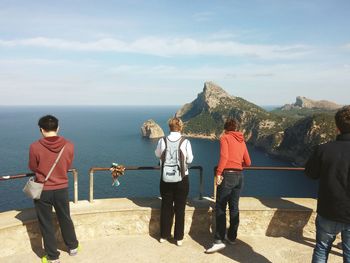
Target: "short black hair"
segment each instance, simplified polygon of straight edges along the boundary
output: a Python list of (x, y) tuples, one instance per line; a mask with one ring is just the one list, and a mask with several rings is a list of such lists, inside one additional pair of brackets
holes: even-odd
[(339, 109), (335, 115), (335, 122), (337, 127), (342, 134), (349, 133), (350, 133), (350, 105), (347, 105), (340, 109)]
[(230, 118), (228, 119), (227, 119), (224, 125), (224, 129), (227, 131), (237, 131), (238, 127), (238, 121), (236, 119)]
[(48, 132), (51, 131), (57, 131), (58, 127), (58, 119), (52, 115), (47, 115), (42, 117), (41, 117), (38, 122), (38, 126), (42, 129)]

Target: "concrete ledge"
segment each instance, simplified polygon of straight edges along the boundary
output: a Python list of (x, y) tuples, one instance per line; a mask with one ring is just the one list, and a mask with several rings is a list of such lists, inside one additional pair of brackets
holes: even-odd
[[(92, 203), (81, 201), (76, 204), (71, 203), (71, 213), (79, 240), (92, 240), (115, 235), (150, 235), (158, 238), (159, 232), (160, 198), (121, 198), (119, 199), (106, 199), (96, 200)], [(240, 198), (240, 221), (239, 235), (246, 236), (258, 236), (287, 237), (295, 239), (315, 237), (315, 227), (314, 227), (316, 200), (312, 199), (284, 198), (273, 199), (259, 198)], [(15, 211), (9, 211), (0, 214), (0, 239), (5, 241), (0, 248), (0, 258), (27, 251), (38, 251), (42, 249), (41, 237), (34, 209), (29, 209)], [(195, 200), (189, 201), (186, 208), (185, 225), (185, 231), (187, 235), (212, 235), (212, 208), (214, 204), (213, 200), (207, 198), (203, 201)], [(59, 227), (55, 233), (60, 237)]]

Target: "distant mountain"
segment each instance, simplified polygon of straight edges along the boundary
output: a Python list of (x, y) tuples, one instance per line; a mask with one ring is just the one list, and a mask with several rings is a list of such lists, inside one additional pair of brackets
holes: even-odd
[(293, 104), (287, 104), (282, 107), (281, 110), (303, 109), (316, 109), (331, 110), (335, 110), (341, 108), (342, 106), (330, 101), (324, 100), (316, 101), (309, 99), (305, 97), (298, 96), (297, 98), (296, 96), (296, 102)]
[(205, 82), (203, 90), (194, 101), (186, 104), (178, 110), (176, 115), (184, 120), (185, 124), (185, 133), (187, 136), (213, 139), (218, 139), (222, 133), (225, 120), (229, 117), (236, 118), (240, 124), (240, 129), (243, 133), (247, 142), (255, 146), (263, 149), (267, 152), (278, 157), (302, 164), (310, 154), (314, 146), (329, 141), (335, 137), (335, 127), (333, 119), (333, 114), (328, 111), (323, 112), (319, 112), (296, 118), (293, 116), (283, 115), (273, 112), (269, 112), (254, 104), (239, 97), (232, 96), (219, 86), (212, 82)]

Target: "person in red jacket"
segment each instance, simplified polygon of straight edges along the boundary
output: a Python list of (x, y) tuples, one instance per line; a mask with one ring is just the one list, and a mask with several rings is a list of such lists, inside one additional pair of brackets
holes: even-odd
[[(238, 122), (234, 119), (228, 119), (223, 126), (225, 131), (220, 140), (220, 160), (216, 172), (217, 192), (215, 209), (216, 217), (216, 229), (214, 238), (215, 240), (211, 248), (205, 251), (208, 253), (213, 253), (223, 249), (226, 247), (224, 241), (226, 236), (227, 242), (233, 244), (237, 236), (237, 232), (239, 223), (239, 198), (243, 183), (243, 175), (242, 171), (244, 166), (251, 166), (251, 161), (244, 139), (242, 132), (237, 131), (238, 129)], [(230, 225), (226, 234), (226, 210), (227, 204), (229, 205), (230, 217)]]
[[(57, 242), (55, 236), (55, 231), (52, 220), (52, 207), (54, 207), (61, 230), (62, 236), (70, 255), (76, 255), (78, 251), (78, 242), (72, 220), (70, 216), (68, 189), (68, 178), (67, 173), (71, 166), (74, 156), (74, 145), (69, 141), (58, 135), (58, 119), (50, 114), (39, 119), (38, 125), (43, 138), (31, 144), (29, 152), (29, 168), (35, 173), (37, 182), (44, 183), (44, 187), (40, 199), (34, 201), (35, 209), (37, 214), (39, 225), (43, 238), (44, 248), (47, 255), (43, 257), (43, 262), (50, 262), (55, 263), (59, 262), (59, 253), (57, 250)], [(48, 180), (45, 182), (45, 179), (63, 147), (64, 147), (62, 154)]]

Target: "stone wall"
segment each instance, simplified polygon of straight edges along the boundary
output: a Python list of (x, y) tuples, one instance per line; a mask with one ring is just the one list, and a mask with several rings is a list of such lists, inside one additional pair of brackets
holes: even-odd
[[(141, 235), (148, 234), (156, 238), (159, 237), (160, 198), (141, 199), (121, 198), (119, 199), (108, 199), (96, 200), (92, 203), (85, 201), (80, 201), (76, 204), (71, 203), (71, 212), (79, 241), (96, 239), (108, 236), (119, 235)], [(315, 228), (314, 228), (316, 200), (312, 199), (290, 199), (240, 198), (240, 220), (239, 235), (285, 237), (291, 239), (315, 239)], [(4, 212), (0, 214), (0, 239), (3, 243), (0, 249), (0, 258), (24, 251), (37, 251), (42, 248), (41, 236), (36, 219), (35, 211), (31, 209)], [(202, 200), (190, 200), (186, 208), (185, 225), (185, 233), (191, 237), (203, 235), (212, 235), (212, 230), (215, 225), (213, 218), (213, 200), (206, 198)], [(61, 240), (59, 228), (56, 226), (56, 235)], [(63, 246), (62, 240), (59, 245)]]

